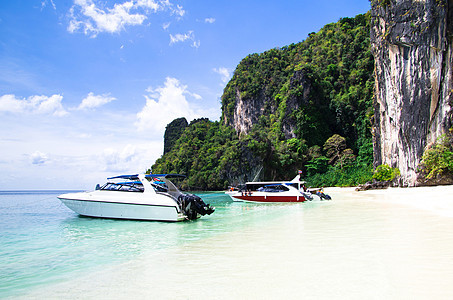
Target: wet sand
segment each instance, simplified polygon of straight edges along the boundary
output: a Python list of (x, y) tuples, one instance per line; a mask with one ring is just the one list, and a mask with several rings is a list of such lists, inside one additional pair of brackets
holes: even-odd
[(453, 186), (377, 190), (357, 192), (352, 188), (326, 188), (325, 192), (333, 197), (333, 201), (315, 201), (291, 206), (280, 216), (257, 226), (253, 226), (139, 257), (135, 260), (40, 290), (28, 295), (23, 299), (96, 299), (100, 298), (119, 299), (453, 299)]

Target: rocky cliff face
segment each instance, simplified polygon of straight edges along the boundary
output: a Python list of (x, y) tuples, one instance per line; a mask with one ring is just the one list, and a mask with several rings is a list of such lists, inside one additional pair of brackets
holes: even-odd
[(258, 93), (252, 97), (243, 97), (239, 88), (235, 86), (235, 92), (234, 109), (232, 117), (229, 119), (224, 114), (224, 123), (234, 128), (238, 134), (248, 134), (253, 125), (258, 123), (261, 116), (264, 115), (276, 114), (280, 106), (281, 110), (281, 120), (282, 132), (287, 140), (288, 139), (296, 137), (296, 121), (292, 113), (297, 110), (303, 105), (307, 105), (309, 101), (309, 97), (311, 90), (311, 84), (302, 71), (295, 71), (289, 81), (289, 89), (294, 90), (299, 88), (302, 92), (301, 95), (289, 95), (283, 99), (277, 100), (267, 96), (265, 91), (267, 88), (264, 84)]
[(375, 94), (374, 165), (386, 164), (399, 168), (402, 176), (400, 184), (406, 186), (417, 186), (417, 168), (425, 148), (434, 142), (438, 136), (444, 133), (452, 126), (453, 116), (453, 0), (391, 0), (387, 1), (372, 1), (371, 43), (375, 61)]
[(265, 103), (268, 102), (262, 94), (258, 96), (252, 98), (242, 97), (240, 90), (236, 87), (235, 107), (232, 119), (229, 120), (225, 119), (224, 122), (231, 126), (235, 129), (238, 134), (247, 134), (253, 125), (258, 122), (259, 117), (264, 114)]

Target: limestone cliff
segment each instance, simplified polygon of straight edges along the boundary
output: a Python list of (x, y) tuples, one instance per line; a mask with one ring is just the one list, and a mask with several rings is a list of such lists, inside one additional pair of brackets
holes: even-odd
[(238, 87), (235, 87), (234, 110), (230, 120), (224, 113), (224, 123), (234, 128), (238, 134), (248, 134), (253, 125), (258, 123), (260, 117), (264, 115), (276, 114), (279, 107), (282, 114), (281, 129), (286, 139), (288, 139), (296, 137), (296, 121), (292, 113), (297, 110), (303, 105), (308, 105), (309, 101), (309, 95), (311, 91), (311, 84), (302, 71), (295, 71), (289, 80), (289, 89), (294, 90), (298, 89), (302, 91), (301, 96), (289, 95), (287, 99), (278, 101), (267, 95), (266, 90), (269, 87), (263, 84), (257, 93), (252, 96), (246, 96), (240, 91)]
[(271, 101), (262, 95), (258, 95), (253, 97), (248, 98), (241, 95), (241, 91), (236, 86), (235, 91), (236, 97), (234, 111), (232, 118), (228, 119), (224, 115), (224, 122), (234, 128), (238, 134), (247, 134), (253, 125), (257, 123), (259, 118), (264, 112), (265, 103)]
[(375, 94), (374, 165), (386, 164), (399, 168), (402, 176), (400, 184), (406, 186), (417, 185), (417, 169), (425, 148), (434, 142), (438, 136), (444, 133), (452, 126), (453, 86), (453, 0), (389, 0), (385, 1), (372, 1), (371, 41), (375, 62)]

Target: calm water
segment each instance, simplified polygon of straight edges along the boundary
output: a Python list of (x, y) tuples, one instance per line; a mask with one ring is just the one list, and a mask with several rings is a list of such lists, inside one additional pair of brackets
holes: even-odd
[(202, 198), (216, 207), (214, 214), (192, 222), (166, 223), (96, 219), (80, 217), (62, 205), (56, 197), (60, 192), (0, 192), (0, 298), (73, 298), (92, 299), (96, 298), (221, 299), (235, 298), (302, 299), (453, 299), (453, 218), (434, 214), (420, 209), (379, 201), (379, 195), (333, 191), (333, 201), (316, 201), (298, 204), (261, 205), (257, 204), (235, 203), (221, 193), (202, 193)]
[(247, 222), (264, 223), (278, 213), (278, 207), (274, 210), (256, 206), (249, 209), (247, 205), (237, 205), (222, 193), (206, 193), (200, 194), (206, 202), (216, 206), (216, 211), (213, 215), (191, 222), (168, 223), (101, 219), (81, 217), (64, 206), (56, 197), (63, 191), (33, 192), (19, 191), (17, 192), (0, 192), (0, 265), (2, 269), (0, 276), (0, 297), (21, 295), (38, 287), (60, 282), (94, 271), (130, 260), (144, 254), (156, 252), (231, 231), (240, 230)]

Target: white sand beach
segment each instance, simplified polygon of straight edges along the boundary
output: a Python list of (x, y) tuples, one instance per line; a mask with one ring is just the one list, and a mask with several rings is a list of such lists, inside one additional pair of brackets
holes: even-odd
[[(453, 185), (448, 185), (446, 186), (420, 187), (404, 188), (393, 188), (372, 190), (357, 192), (358, 196), (371, 196), (366, 199), (378, 201), (381, 203), (389, 203), (408, 206), (443, 216), (453, 217)], [(354, 192), (356, 188), (328, 188), (324, 190), (328, 193), (345, 192), (349, 194)]]
[(28, 295), (23, 299), (253, 299), (453, 299), (453, 185), (440, 187), (398, 188), (357, 192), (352, 188), (326, 188), (325, 192), (333, 197), (332, 201), (316, 201), (290, 206), (277, 206), (286, 213), (266, 222), (250, 225), (235, 231), (188, 243), (162, 251), (140, 256), (135, 260), (40, 290)]

